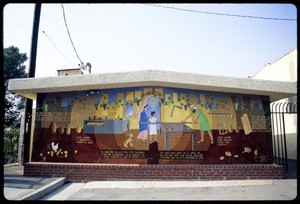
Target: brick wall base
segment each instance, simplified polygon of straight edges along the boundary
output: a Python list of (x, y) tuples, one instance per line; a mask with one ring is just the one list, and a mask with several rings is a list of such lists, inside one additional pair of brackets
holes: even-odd
[(66, 177), (69, 182), (83, 182), (107, 180), (238, 180), (261, 179), (283, 179), (283, 175), (282, 166), (271, 164), (225, 164), (204, 165), (194, 164), (162, 164), (158, 165), (136, 164), (98, 164), (76, 163), (52, 163), (32, 162), (24, 164), (24, 176), (31, 176), (62, 177)]

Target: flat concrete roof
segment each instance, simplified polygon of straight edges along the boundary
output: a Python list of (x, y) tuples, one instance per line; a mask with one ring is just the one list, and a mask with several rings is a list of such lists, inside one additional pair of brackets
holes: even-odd
[(297, 82), (276, 81), (247, 78), (230, 77), (206, 75), (191, 73), (157, 70), (144, 70), (140, 71), (110, 73), (61, 76), (31, 78), (13, 79), (9, 80), (8, 90), (31, 99), (36, 100), (36, 93), (42, 93), (65, 92), (72, 91), (93, 90), (102, 89), (117, 88), (143, 86), (155, 86), (181, 88), (210, 91), (259, 95), (263, 95), (270, 96), (270, 100), (271, 102), (295, 95), (297, 94)]

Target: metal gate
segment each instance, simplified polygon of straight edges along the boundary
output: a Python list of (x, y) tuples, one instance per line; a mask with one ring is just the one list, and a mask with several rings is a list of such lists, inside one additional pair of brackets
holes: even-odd
[(297, 114), (297, 103), (292, 103), (287, 102), (283, 103), (272, 103), (271, 106), (271, 113), (272, 127), (273, 143), (274, 161), (276, 164), (283, 165), (284, 170), (288, 172), (288, 164), (287, 151), (286, 136), (286, 132), (285, 115), (288, 114)]

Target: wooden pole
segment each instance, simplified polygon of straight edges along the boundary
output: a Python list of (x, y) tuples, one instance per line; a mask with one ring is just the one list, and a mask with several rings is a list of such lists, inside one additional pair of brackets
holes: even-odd
[[(33, 21), (32, 40), (31, 45), (30, 62), (29, 69), (27, 77), (30, 78), (35, 77), (36, 59), (37, 50), (38, 36), (40, 18), (41, 8), (41, 3), (39, 3), (35, 5), (34, 17)], [(25, 113), (25, 121), (24, 129), (25, 127), (24, 136), (24, 156), (23, 161), (24, 163), (29, 162), (30, 162), (30, 142), (31, 134), (32, 114), (32, 106), (33, 102), (32, 99), (26, 98)]]

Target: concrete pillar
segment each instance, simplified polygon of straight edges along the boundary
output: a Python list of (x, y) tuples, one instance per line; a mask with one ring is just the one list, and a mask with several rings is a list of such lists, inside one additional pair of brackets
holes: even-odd
[(20, 112), (20, 118), (21, 116), (20, 121), (21, 119), (20, 126), (19, 140), (18, 147), (18, 154), (17, 161), (18, 163), (22, 163), (23, 161), (23, 148), (24, 132), (25, 117), (25, 113), (24, 110)]

